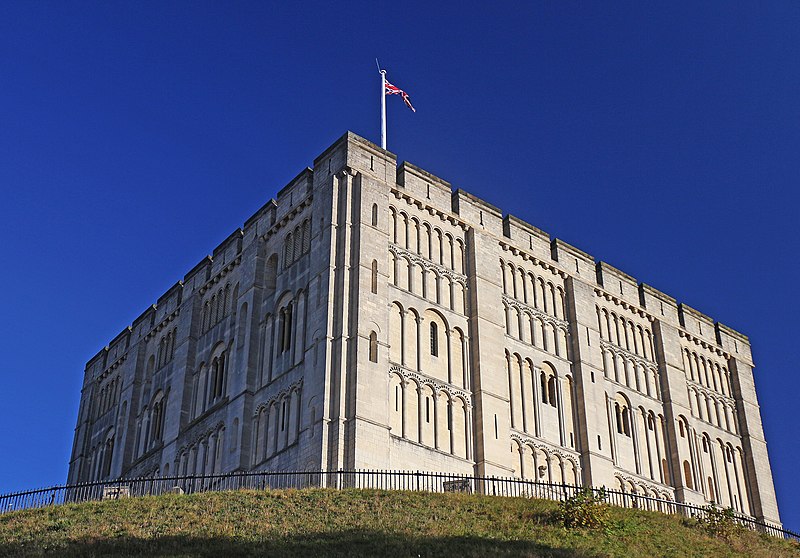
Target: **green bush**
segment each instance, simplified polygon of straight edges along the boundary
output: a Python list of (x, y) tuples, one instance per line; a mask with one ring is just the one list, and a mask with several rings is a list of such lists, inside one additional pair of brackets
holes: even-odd
[(559, 511), (559, 515), (565, 527), (572, 528), (604, 529), (609, 525), (609, 506), (605, 502), (606, 494), (602, 487), (596, 494), (591, 488), (585, 487), (572, 497), (562, 502)]
[(743, 528), (735, 519), (735, 511), (731, 508), (723, 508), (712, 505), (708, 505), (703, 508), (703, 514), (698, 517), (698, 524), (710, 534), (728, 540)]

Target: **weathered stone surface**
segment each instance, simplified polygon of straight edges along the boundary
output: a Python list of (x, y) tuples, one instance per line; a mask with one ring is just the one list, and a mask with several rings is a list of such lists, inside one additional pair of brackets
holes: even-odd
[(779, 518), (754, 383), (748, 338), (546, 233), (412, 165), (397, 166), (396, 156), (349, 132), (331, 146), (217, 248), (87, 363), (69, 477), (71, 483), (119, 476), (206, 474), (245, 470), (368, 468), (426, 470), (468, 474), (511, 475), (540, 480), (590, 483), (694, 503), (716, 502), (777, 523)]

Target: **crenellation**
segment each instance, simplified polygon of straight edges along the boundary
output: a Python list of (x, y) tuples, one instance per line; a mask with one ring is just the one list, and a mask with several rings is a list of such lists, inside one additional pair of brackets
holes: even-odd
[(244, 233), (243, 229), (239, 228), (234, 231), (221, 243), (214, 249), (211, 256), (214, 263), (212, 267), (212, 274), (216, 272), (220, 266), (225, 266), (238, 256), (241, 252)]
[(508, 213), (503, 220), (503, 233), (505, 237), (510, 239), (514, 245), (541, 261), (546, 262), (551, 261), (552, 257), (551, 250), (551, 238), (547, 233), (528, 223)]
[(678, 308), (678, 304), (676, 300), (651, 286), (642, 282), (640, 285), (640, 304), (653, 318), (670, 324), (676, 327), (680, 325)]
[(745, 335), (729, 327), (718, 322), (715, 324), (717, 341), (723, 350), (735, 358), (740, 359), (748, 363), (752, 366), (752, 356), (749, 338)]
[(134, 336), (138, 339), (143, 337), (151, 331), (155, 323), (156, 305), (151, 305), (138, 317), (132, 322), (132, 331)]
[(108, 351), (108, 347), (106, 346), (99, 350), (87, 363), (85, 367), (84, 378), (84, 386), (93, 382), (95, 378), (101, 374), (106, 368), (106, 362)]
[(327, 179), (344, 169), (349, 169), (355, 172), (362, 172), (386, 183), (395, 184), (397, 179), (397, 160), (396, 155), (351, 132), (347, 132), (314, 160), (315, 184), (327, 182)]
[(314, 172), (312, 169), (307, 167), (302, 171), (277, 193), (276, 198), (276, 207), (275, 220), (280, 221), (300, 203), (306, 199), (313, 192)]
[(270, 200), (87, 363), (69, 473), (70, 482), (97, 481), (123, 476), (207, 474), (257, 470), (383, 468), (516, 477), (547, 482), (602, 486), (700, 505), (714, 502), (762, 520), (780, 523), (755, 389), (748, 338), (611, 266), (468, 193), (415, 166), (348, 131)]
[(562, 269), (586, 282), (596, 283), (596, 266), (595, 259), (587, 253), (567, 243), (560, 239), (554, 238), (551, 241), (551, 259), (559, 263)]
[(403, 162), (397, 169), (397, 185), (407, 190), (409, 194), (420, 200), (425, 200), (426, 203), (435, 207), (448, 207), (450, 204), (450, 199), (452, 195), (452, 188), (450, 183), (408, 162)]
[(503, 218), (502, 211), (498, 208), (487, 202), (461, 189), (457, 189), (452, 192), (452, 213), (453, 213), (469, 223), (474, 227), (499, 237), (503, 237)]
[(262, 234), (274, 224), (277, 207), (277, 200), (271, 199), (267, 202), (245, 221), (243, 228), (246, 234), (251, 230), (254, 230), (255, 235), (259, 236)]
[(206, 284), (209, 279), (211, 271), (211, 267), (213, 262), (211, 256), (205, 256), (202, 260), (191, 269), (183, 278), (184, 289), (188, 292), (193, 292)]
[(680, 324), (688, 333), (716, 343), (716, 332), (714, 320), (708, 316), (694, 309), (681, 302), (678, 306)]
[(176, 310), (181, 305), (183, 290), (183, 281), (178, 281), (163, 294), (158, 299), (156, 303), (153, 307), (155, 310), (155, 315), (154, 319), (156, 323), (162, 320), (168, 315)]
[(638, 306), (640, 303), (639, 288), (637, 280), (631, 276), (602, 261), (598, 261), (596, 265), (597, 282), (607, 291), (633, 305)]
[(127, 351), (132, 330), (131, 326), (127, 326), (113, 339), (111, 341), (108, 346), (108, 350), (106, 359), (106, 363), (114, 361)]

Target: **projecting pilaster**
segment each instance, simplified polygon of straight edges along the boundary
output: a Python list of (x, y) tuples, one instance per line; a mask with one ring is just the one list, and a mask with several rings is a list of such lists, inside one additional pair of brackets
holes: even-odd
[[(472, 340), (471, 364), (474, 399), (473, 429), (474, 433), (474, 457), (478, 475), (512, 476), (513, 472), (510, 449), (510, 414), (508, 384), (503, 348), (505, 332), (501, 301), (503, 292), (497, 253), (497, 240), (480, 228), (472, 228), (467, 232), (469, 282), (470, 336)], [(493, 214), (489, 208), (475, 210), (477, 223), (500, 226), (499, 215)], [(474, 201), (464, 198), (462, 193), (456, 204), (462, 213), (468, 213)]]
[(779, 515), (767, 449), (754, 382), (752, 365), (739, 358), (731, 358), (729, 362), (732, 378), (732, 384), (741, 432), (747, 475), (746, 479), (753, 516), (760, 520), (780, 523)]
[(567, 313), (570, 319), (573, 368), (576, 387), (575, 393), (576, 401), (575, 411), (578, 427), (579, 449), (581, 456), (584, 482), (599, 486), (614, 486), (614, 467), (612, 459), (612, 443), (609, 433), (609, 422), (606, 405), (606, 393), (602, 387), (602, 356), (592, 286), (580, 280), (570, 277), (566, 280), (566, 295)]
[(352, 263), (352, 282), (350, 292), (351, 306), (356, 312), (353, 317), (354, 348), (351, 352), (347, 383), (352, 386), (348, 396), (348, 432), (352, 432), (352, 451), (348, 463), (350, 467), (368, 469), (384, 469), (388, 460), (390, 443), (389, 406), (394, 400), (388, 390), (389, 352), (389, 315), (387, 302), (389, 286), (389, 267), (386, 255), (389, 242), (388, 185), (368, 175), (358, 173), (354, 181), (353, 202), (353, 244), (357, 246), (357, 256)]
[(669, 459), (667, 464), (678, 501), (700, 505), (705, 505), (706, 501), (702, 491), (702, 476), (699, 472), (692, 415), (689, 403), (685, 371), (682, 362), (680, 337), (677, 327), (666, 321), (657, 320), (653, 325), (655, 350), (659, 365), (662, 397), (664, 404), (666, 453)]

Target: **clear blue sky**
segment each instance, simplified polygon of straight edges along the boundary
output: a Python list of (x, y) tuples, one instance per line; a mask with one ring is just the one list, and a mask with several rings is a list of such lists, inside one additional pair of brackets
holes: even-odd
[(676, 2), (417, 3), (408, 1), (319, 4), (206, 2), (0, 2), (0, 239), (2, 250), (0, 345), (0, 492), (65, 482), (84, 363), (347, 129), (379, 141), (377, 56), (389, 71), (388, 79), (409, 92), (418, 112), (410, 113), (397, 96), (389, 99), (389, 150), (644, 281), (751, 337), (757, 365), (755, 373), (782, 516), (789, 527), (800, 530), (800, 484), (794, 481), (798, 459), (798, 290), (800, 236), (797, 231), (800, 121), (800, 3)]

